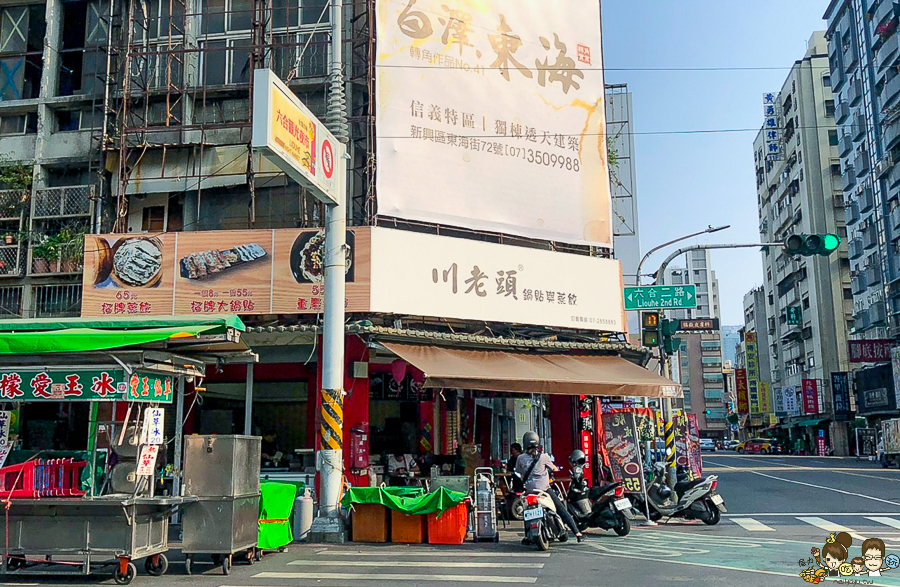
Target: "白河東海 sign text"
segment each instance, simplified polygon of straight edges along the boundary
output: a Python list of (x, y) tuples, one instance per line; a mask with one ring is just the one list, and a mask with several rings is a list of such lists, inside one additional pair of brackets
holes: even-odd
[(696, 287), (692, 285), (665, 285), (661, 286), (624, 287), (625, 310), (654, 309), (691, 309), (696, 307)]

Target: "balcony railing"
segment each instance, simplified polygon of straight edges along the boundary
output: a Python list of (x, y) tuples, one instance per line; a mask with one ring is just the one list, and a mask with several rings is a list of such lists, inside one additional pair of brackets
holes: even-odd
[(32, 307), (29, 316), (35, 318), (54, 317), (72, 317), (80, 315), (82, 294), (81, 283), (59, 284), (33, 286), (32, 293)]
[(895, 33), (885, 40), (879, 49), (876, 56), (876, 65), (879, 71), (880, 70), (891, 64), (896, 58), (898, 50), (900, 47), (900, 35)]

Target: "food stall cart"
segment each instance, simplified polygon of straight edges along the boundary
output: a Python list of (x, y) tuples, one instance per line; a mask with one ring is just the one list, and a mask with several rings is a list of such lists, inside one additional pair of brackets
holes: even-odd
[[(204, 377), (206, 364), (222, 357), (255, 359), (239, 341), (243, 324), (235, 317), (213, 319), (8, 321), (0, 323), (0, 399), (20, 406), (27, 403), (59, 401), (90, 403), (90, 419), (86, 422), (88, 459), (61, 458), (52, 450), (41, 450), (12, 465), (5, 462), (11, 448), (6, 429), (0, 426), (0, 499), (5, 505), (3, 555), (0, 559), (0, 574), (90, 574), (99, 568), (110, 567), (117, 584), (129, 584), (138, 573), (134, 561), (143, 558), (146, 572), (157, 577), (167, 571), (168, 520), (179, 507), (196, 499), (180, 497), (181, 426), (184, 418), (183, 391), (185, 380), (196, 381)], [(156, 495), (163, 474), (161, 464), (168, 459), (165, 419), (175, 423), (171, 495)], [(100, 404), (109, 419), (101, 422)], [(175, 414), (165, 412), (176, 401)]]

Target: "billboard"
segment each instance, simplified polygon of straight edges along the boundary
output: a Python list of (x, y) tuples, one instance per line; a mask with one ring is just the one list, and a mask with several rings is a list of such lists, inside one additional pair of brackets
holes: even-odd
[(894, 341), (890, 339), (869, 339), (867, 340), (854, 340), (848, 341), (849, 349), (849, 361), (852, 363), (883, 362), (891, 360), (891, 351)]
[(317, 198), (327, 203), (336, 203), (339, 186), (340, 169), (336, 171), (336, 164), (342, 162), (345, 148), (278, 77), (269, 69), (258, 69), (254, 71), (252, 137), (252, 146), (261, 152), (290, 177), (299, 183), (311, 188)]
[[(203, 231), (137, 235), (131, 234), (89, 235), (85, 237), (82, 316), (100, 316), (245, 314), (312, 314), (322, 312), (324, 295), (324, 232), (319, 229), (280, 229), (274, 230)], [(369, 299), (369, 228), (354, 228), (347, 232), (346, 310), (350, 312), (367, 311)]]
[(379, 215), (565, 242), (612, 246), (611, 205), (606, 134), (599, 3), (595, 0), (567, 0), (565, 10), (548, 9), (545, 0), (377, 0), (376, 92), (377, 148), (377, 202)]
[(747, 380), (747, 374), (745, 369), (735, 369), (735, 377), (737, 397), (737, 411), (740, 413), (749, 413), (748, 381)]
[(599, 331), (624, 332), (626, 327), (623, 305), (621, 266), (618, 260), (563, 253), (377, 227), (372, 229), (372, 248), (371, 311), (387, 313), (540, 325)]
[(814, 379), (802, 379), (803, 410), (804, 414), (815, 414), (819, 412), (818, 403), (818, 382)]

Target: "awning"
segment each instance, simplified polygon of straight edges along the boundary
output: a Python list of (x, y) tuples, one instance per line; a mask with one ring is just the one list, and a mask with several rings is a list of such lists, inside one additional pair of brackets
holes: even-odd
[(116, 349), (138, 345), (168, 341), (177, 341), (184, 342), (196, 339), (202, 335), (220, 334), (220, 328), (215, 325), (195, 325), (162, 328), (146, 328), (133, 330), (88, 328), (68, 328), (46, 331), (0, 332), (0, 355), (13, 354), (70, 353), (79, 352)]
[(681, 386), (618, 356), (596, 356), (561, 354), (534, 354), (492, 350), (465, 350), (435, 346), (411, 345), (382, 341), (383, 346), (420, 370), (425, 374), (424, 388), (453, 388), (501, 392), (574, 395), (665, 397), (682, 397)]
[(791, 426), (795, 425), (802, 426), (815, 426), (822, 422), (828, 421), (828, 419), (808, 419), (810, 420), (805, 420), (792, 423)]
[(230, 327), (240, 331), (245, 331), (245, 326), (238, 316), (234, 315), (205, 316), (127, 317), (91, 318), (55, 318), (24, 320), (20, 319), (8, 320), (0, 320), (0, 332), (45, 331), (78, 328), (107, 329), (125, 329), (162, 328), (190, 326), (205, 326), (216, 327), (216, 331), (208, 333), (222, 334)]

